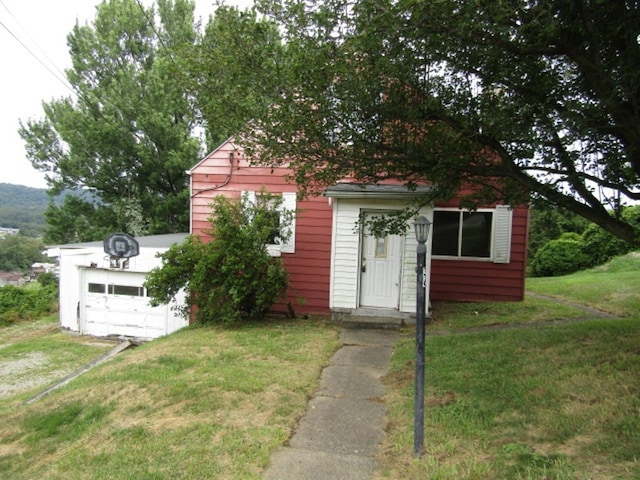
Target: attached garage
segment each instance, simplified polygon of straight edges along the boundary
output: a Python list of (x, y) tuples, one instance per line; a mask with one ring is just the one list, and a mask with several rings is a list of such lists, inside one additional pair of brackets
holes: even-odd
[(177, 314), (174, 307), (183, 302), (184, 298), (178, 298), (177, 303), (155, 307), (151, 307), (149, 293), (144, 287), (145, 277), (152, 269), (162, 264), (157, 254), (166, 251), (171, 245), (185, 240), (187, 234), (171, 234), (136, 238), (139, 245), (139, 255), (114, 264), (111, 257), (105, 253), (103, 241), (78, 244), (71, 244), (49, 249), (47, 254), (58, 257), (60, 276), (60, 323), (63, 328), (82, 334), (97, 336), (122, 336), (148, 340), (168, 334), (188, 325), (188, 321)]

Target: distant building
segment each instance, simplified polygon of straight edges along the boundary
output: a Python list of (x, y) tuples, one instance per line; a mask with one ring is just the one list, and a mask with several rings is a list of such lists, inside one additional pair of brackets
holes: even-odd
[(57, 263), (35, 263), (31, 265), (31, 269), (29, 275), (29, 280), (35, 280), (40, 274), (47, 273), (53, 273), (57, 277), (59, 274), (59, 268)]
[(19, 286), (24, 284), (27, 280), (25, 276), (22, 272), (8, 272), (0, 271), (0, 287), (9, 285), (14, 286)]
[(20, 233), (20, 229), (16, 228), (6, 227), (0, 227), (0, 236), (12, 235), (16, 235)]

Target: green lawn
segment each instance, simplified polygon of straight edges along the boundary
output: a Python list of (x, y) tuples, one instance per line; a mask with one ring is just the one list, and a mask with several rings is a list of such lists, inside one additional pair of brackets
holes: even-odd
[(623, 317), (637, 316), (640, 311), (640, 252), (635, 252), (615, 259), (606, 265), (570, 275), (559, 277), (531, 278), (527, 280), (527, 289), (543, 294), (571, 300)]
[[(640, 309), (640, 256), (631, 254), (597, 269), (563, 277), (529, 279), (527, 285), (528, 290), (587, 305), (625, 318), (608, 320), (584, 320), (584, 311), (532, 297), (521, 303), (435, 304), (427, 332), (425, 442), (424, 456), (413, 458), (415, 341), (410, 332), (398, 343), (387, 378), (388, 436), (382, 455), (383, 468), (376, 478), (448, 480), (469, 479), (584, 480), (591, 479), (640, 479)], [(576, 318), (584, 321), (559, 324), (553, 321)]]
[[(268, 463), (270, 454), (287, 440), (318, 384), (320, 371), (338, 346), (338, 329), (322, 319), (294, 322), (280, 320), (234, 328), (190, 328), (124, 352), (109, 362), (101, 365), (33, 404), (23, 405), (23, 401), (34, 393), (33, 389), (0, 399), (0, 478), (23, 479), (205, 479), (257, 479)], [(52, 336), (64, 336), (69, 344), (80, 338), (58, 333), (56, 329), (27, 327), (32, 331), (18, 341), (24, 351), (40, 351)], [(62, 360), (51, 356), (52, 366)], [(77, 356), (78, 362), (89, 361), (86, 357)]]

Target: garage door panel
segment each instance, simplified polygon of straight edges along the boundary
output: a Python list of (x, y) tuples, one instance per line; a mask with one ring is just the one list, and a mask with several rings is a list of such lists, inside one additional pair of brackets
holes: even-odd
[(145, 296), (143, 285), (145, 274), (138, 272), (129, 272), (98, 270), (87, 270), (84, 300), (84, 324), (83, 333), (97, 336), (118, 335), (145, 338), (155, 338), (170, 333), (168, 326), (168, 306), (162, 306), (154, 307), (150, 305), (150, 298)]

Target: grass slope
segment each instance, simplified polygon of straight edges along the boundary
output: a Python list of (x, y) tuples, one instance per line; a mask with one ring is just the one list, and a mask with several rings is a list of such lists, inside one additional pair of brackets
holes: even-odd
[[(564, 277), (531, 279), (526, 287), (536, 292), (590, 305), (601, 310), (615, 313), (626, 318), (551, 325), (553, 320), (577, 318), (584, 319), (585, 313), (567, 306), (530, 298), (521, 304), (434, 304), (434, 318), (427, 331), (425, 441), (424, 456), (413, 458), (413, 399), (415, 342), (409, 334), (398, 343), (387, 378), (388, 436), (382, 455), (383, 468), (376, 478), (448, 480), (469, 479), (575, 480), (640, 479), (640, 312), (640, 257), (632, 253), (601, 268)], [(488, 326), (519, 327), (528, 323), (536, 328), (484, 328)]]
[(0, 399), (0, 478), (25, 479), (199, 479), (210, 478), (257, 479), (267, 464), (271, 453), (288, 439), (319, 379), (319, 373), (337, 347), (337, 330), (326, 322), (319, 320), (302, 322), (270, 322), (233, 329), (209, 327), (187, 329), (125, 352), (107, 364), (98, 367), (36, 403), (27, 406), (20, 404), (31, 392)]

